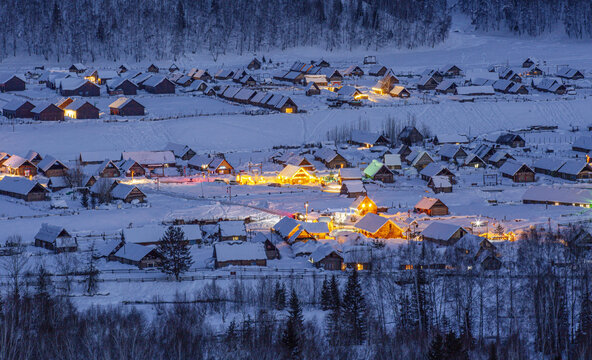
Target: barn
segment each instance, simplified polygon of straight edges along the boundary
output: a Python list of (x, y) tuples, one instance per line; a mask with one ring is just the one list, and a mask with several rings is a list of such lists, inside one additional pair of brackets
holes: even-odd
[(92, 96), (100, 96), (100, 87), (97, 85), (87, 80), (75, 78), (68, 78), (60, 80), (59, 91), (62, 96), (81, 96), (85, 97)]
[(64, 228), (60, 226), (50, 225), (46, 223), (43, 223), (40, 229), (34, 238), (35, 240), (35, 246), (40, 247), (60, 253), (67, 252), (77, 252), (78, 246), (76, 238), (71, 236)]
[(48, 102), (44, 102), (42, 103), (38, 103), (31, 111), (34, 120), (49, 121), (64, 121), (64, 111), (55, 105)]
[(28, 201), (43, 201), (47, 199), (48, 190), (36, 181), (29, 180), (25, 178), (13, 177), (4, 177), (0, 182), (0, 195), (4, 195)]
[(81, 99), (77, 99), (68, 105), (64, 110), (65, 116), (75, 119), (99, 119), (99, 109), (93, 105), (88, 102)]
[(26, 87), (26, 82), (19, 76), (12, 74), (5, 74), (0, 76), (0, 92), (13, 91), (24, 91)]
[(142, 116), (145, 114), (145, 110), (144, 106), (132, 98), (121, 97), (109, 105), (111, 115), (128, 116)]
[(143, 88), (148, 92), (155, 94), (175, 94), (175, 85), (169, 80), (165, 77), (161, 75), (155, 75), (150, 77), (150, 78), (143, 82)]
[(436, 198), (424, 197), (414, 206), (414, 211), (417, 213), (421, 213), (425, 214), (429, 216), (441, 216), (449, 214), (449, 210), (447, 206), (440, 200)]
[(33, 113), (30, 111), (36, 106), (29, 101), (20, 99), (14, 99), (3, 106), (3, 115), (8, 118), (33, 118)]

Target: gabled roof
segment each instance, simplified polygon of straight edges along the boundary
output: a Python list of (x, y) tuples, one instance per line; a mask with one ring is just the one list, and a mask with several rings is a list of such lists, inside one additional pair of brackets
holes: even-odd
[(351, 141), (355, 143), (362, 144), (366, 144), (373, 145), (382, 140), (383, 140), (383, 136), (381, 134), (373, 132), (369, 132), (360, 130), (355, 130), (351, 132)]
[(24, 164), (28, 162), (29, 164), (35, 166), (26, 159), (20, 156), (16, 155), (13, 155), (4, 161), (3, 166), (14, 169), (18, 168)]
[(136, 189), (141, 192), (136, 186), (127, 184), (118, 183), (113, 189), (111, 192), (112, 197), (116, 199), (119, 199), (124, 200), (132, 191)]
[(461, 227), (457, 225), (448, 223), (440, 222), (431, 222), (421, 233), (422, 236), (428, 238), (438, 240), (443, 240), (445, 241), (450, 239)]
[(585, 169), (587, 168), (590, 169), (590, 165), (584, 160), (567, 160), (569, 161), (565, 162), (558, 171), (559, 173), (564, 174), (573, 175), (577, 175)]
[(219, 242), (214, 245), (215, 257), (218, 262), (235, 261), (246, 261), (267, 260), (264, 246), (262, 243), (240, 242), (229, 241), (227, 242)]
[(48, 108), (53, 107), (57, 108), (58, 110), (62, 110), (53, 104), (49, 102), (41, 102), (36, 104), (35, 108), (34, 108), (30, 111), (33, 113), (39, 114)]
[(377, 215), (373, 213), (368, 213), (354, 225), (355, 228), (361, 230), (374, 234), (378, 231), (389, 222), (396, 226), (389, 218), (384, 217)]
[(109, 105), (110, 108), (120, 109), (124, 107), (133, 101), (137, 103), (141, 106), (143, 107), (143, 105), (139, 103), (134, 99), (132, 98), (121, 97), (119, 98)]
[(310, 258), (309, 258), (312, 263), (315, 263), (320, 261), (324, 259), (331, 254), (334, 253), (338, 256), (342, 258), (341, 252), (333, 247), (332, 244), (326, 243), (318, 247), (311, 253)]
[(423, 197), (414, 207), (414, 208), (423, 210), (427, 210), (431, 209), (434, 205), (441, 203), (443, 204), (440, 199), (428, 197)]
[(384, 163), (387, 167), (392, 166), (401, 166), (401, 155), (399, 154), (385, 154), (384, 157)]
[(42, 223), (41, 227), (37, 234), (33, 238), (41, 240), (46, 242), (55, 243), (57, 238), (61, 236), (64, 237), (70, 237), (70, 235), (63, 227), (59, 226), (51, 225), (46, 223)]
[(292, 232), (300, 226), (300, 223), (296, 220), (290, 217), (285, 216), (271, 228), (283, 237), (288, 238)]
[(545, 170), (551, 172), (555, 172), (559, 170), (566, 162), (566, 161), (561, 159), (555, 158), (551, 158), (543, 157), (534, 162), (533, 167), (534, 168)]
[(341, 168), (339, 171), (339, 175), (341, 178), (350, 179), (361, 179), (362, 175), (360, 169), (356, 168)]
[(247, 236), (246, 228), (244, 221), (237, 220), (229, 221), (220, 221), (218, 222), (220, 230), (221, 237), (243, 236)]
[(425, 167), (425, 168), (421, 170), (420, 175), (424, 176), (429, 178), (437, 175), (441, 175), (442, 172), (451, 172), (444, 166), (434, 162), (429, 164)]
[(168, 81), (165, 76), (161, 75), (153, 75), (143, 83), (143, 86), (148, 87), (155, 87), (161, 83), (165, 81)]
[(289, 179), (296, 175), (298, 172), (302, 171), (310, 175), (304, 168), (290, 164), (287, 164), (286, 167), (279, 172), (278, 176), (280, 177)]
[(329, 162), (336, 158), (339, 155), (335, 150), (328, 148), (325, 147), (320, 149), (315, 152), (315, 158), (321, 159), (323, 161), (328, 163)]
[(442, 157), (451, 158), (455, 158), (459, 153), (462, 155), (466, 154), (466, 153), (462, 147), (463, 146), (452, 144), (445, 144), (440, 147), (438, 154)]
[(116, 257), (136, 262), (141, 261), (145, 257), (151, 252), (157, 249), (153, 246), (145, 246), (132, 243), (125, 243), (114, 255)]
[(88, 103), (88, 104), (96, 108), (95, 106), (91, 104), (87, 101), (81, 99), (77, 99), (73, 101), (73, 102), (66, 106), (65, 110), (72, 110), (76, 111), (78, 110), (84, 105)]
[(118, 164), (119, 169), (124, 172), (128, 172), (135, 164), (138, 164), (138, 166), (142, 166), (135, 161), (136, 160), (130, 159), (126, 159)]
[(495, 94), (494, 88), (490, 85), (485, 85), (483, 86), (465, 86), (457, 87), (457, 94), (460, 95), (491, 95)]
[(0, 191), (3, 191), (22, 195), (26, 195), (30, 193), (36, 187), (43, 190), (45, 192), (49, 192), (46, 188), (42, 186), (36, 181), (25, 179), (27, 178), (5, 176), (0, 182)]
[(176, 157), (182, 157), (188, 153), (186, 152), (192, 151), (192, 149), (187, 145), (180, 144), (169, 142), (168, 142), (165, 148), (165, 150), (169, 150), (173, 151), (173, 152)]
[[(364, 170), (364, 174), (368, 177), (373, 178), (385, 165), (381, 162), (377, 160), (372, 160), (372, 161)], [(387, 171), (390, 172), (390, 169), (389, 171), (387, 167)]]
[(142, 165), (155, 165), (176, 163), (175, 157), (172, 151), (135, 151), (131, 152), (122, 152), (122, 159), (132, 159), (136, 161)]
[(431, 177), (428, 182), (428, 187), (431, 183), (432, 186), (436, 188), (441, 188), (450, 187), (453, 185), (452, 184), (449, 177), (447, 176), (436, 175)]
[(499, 169), (501, 173), (506, 175), (513, 176), (519, 171), (523, 168), (528, 169), (526, 170), (533, 171), (526, 164), (517, 162), (511, 160), (507, 160)]
[(342, 187), (345, 187), (349, 193), (364, 193), (367, 191), (366, 190), (362, 181), (360, 180), (348, 180), (342, 182)]
[(435, 136), (435, 139), (437, 139), (439, 143), (444, 144), (449, 143), (447, 144), (452, 144), (469, 143), (469, 139), (464, 135), (456, 134), (439, 134)]
[(23, 99), (14, 99), (7, 103), (3, 106), (3, 110), (15, 111), (17, 110), (26, 103), (30, 101), (28, 101)]
[(585, 150), (592, 151), (592, 136), (581, 136), (576, 139), (572, 145), (573, 148), (580, 148)]
[(66, 169), (68, 169), (68, 167), (60, 161), (50, 155), (47, 155), (43, 160), (39, 162), (37, 166), (41, 171), (45, 172), (51, 168), (56, 163), (60, 165)]
[[(411, 163), (412, 166), (414, 166), (418, 164), (421, 159), (426, 157), (426, 156), (430, 159), (432, 163), (435, 162), (431, 155), (425, 151), (420, 151), (413, 159)], [(408, 157), (411, 158), (411, 156)]]

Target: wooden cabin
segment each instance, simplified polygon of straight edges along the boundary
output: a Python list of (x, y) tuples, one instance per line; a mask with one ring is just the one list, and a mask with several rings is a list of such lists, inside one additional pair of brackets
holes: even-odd
[(359, 221), (355, 223), (354, 227), (357, 231), (370, 238), (386, 239), (397, 238), (403, 238), (403, 230), (396, 224), (388, 218), (372, 213), (366, 213)]
[(4, 105), (2, 115), (9, 119), (16, 118), (33, 118), (33, 113), (30, 111), (36, 106), (29, 101), (20, 99), (15, 99)]
[(132, 98), (121, 97), (109, 105), (111, 115), (128, 116), (142, 116), (145, 114), (145, 110), (144, 106)]
[(24, 91), (26, 87), (26, 83), (23, 79), (16, 75), (0, 75), (0, 92), (15, 91)]
[(47, 121), (64, 121), (64, 111), (53, 104), (49, 103), (41, 103), (31, 110), (34, 120)]
[(500, 167), (500, 171), (503, 177), (510, 178), (514, 182), (518, 183), (533, 182), (535, 181), (535, 173), (530, 167), (523, 163), (519, 163), (514, 161), (507, 161)]
[(25, 179), (27, 178), (13, 177), (5, 176), (0, 182), (0, 195), (4, 195), (27, 201), (42, 201), (47, 200), (47, 195), (50, 191), (36, 181)]
[(93, 105), (86, 101), (80, 99), (76, 99), (78, 100), (74, 101), (67, 106), (66, 106), (64, 110), (65, 116), (75, 119), (99, 119), (99, 109)]
[(424, 197), (414, 206), (414, 212), (419, 213), (423, 213), (429, 216), (443, 216), (449, 214), (449, 210), (447, 206), (440, 200), (436, 198)]

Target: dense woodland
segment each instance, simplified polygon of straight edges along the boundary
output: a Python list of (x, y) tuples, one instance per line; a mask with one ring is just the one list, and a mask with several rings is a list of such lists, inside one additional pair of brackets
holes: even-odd
[(568, 35), (577, 38), (592, 36), (592, 3), (587, 0), (461, 0), (453, 7), (448, 7), (447, 0), (398, 1), (378, 0), (305, 0), (301, 1), (281, 0), (233, 0), (230, 7), (229, 1), (217, 0), (66, 0), (62, 1), (44, 0), (7, 0), (0, 2), (0, 22), (5, 25), (0, 35), (0, 57), (21, 54), (43, 55), (47, 59), (57, 60), (65, 58), (83, 61), (92, 61), (98, 58), (118, 60), (125, 59), (168, 58), (193, 53), (208, 53), (215, 59), (222, 53), (249, 53), (300, 46), (320, 46), (329, 49), (363, 47), (375, 50), (387, 45), (401, 47), (432, 46), (443, 41), (450, 30), (452, 12), (459, 10), (468, 15), (477, 29), (510, 31), (517, 34), (534, 36), (562, 28)]
[[(422, 270), (392, 271), (399, 268), (388, 256), (375, 260), (373, 271), (338, 273), (304, 279), (211, 281), (194, 294), (179, 294), (171, 301), (153, 298), (136, 308), (134, 304), (126, 305), (76, 308), (70, 298), (102, 295), (100, 276), (91, 254), (87, 263), (71, 267), (60, 267), (64, 273), (54, 277), (40, 264), (32, 271), (23, 271), (28, 255), (19, 250), (20, 242), (9, 239), (12, 252), (2, 257), (2, 266), (6, 271), (8, 283), (3, 289), (0, 312), (0, 358), (8, 359), (251, 359), (256, 352), (258, 359), (395, 359), (543, 359), (590, 359), (592, 355), (592, 299), (590, 292), (588, 253), (574, 235), (580, 233), (578, 228), (569, 228), (557, 233), (533, 228), (515, 245), (515, 259), (506, 259), (506, 268), (498, 271), (482, 271), (468, 258), (453, 250), (445, 252), (446, 262), (456, 265), (456, 270)], [(423, 243), (412, 243), (400, 248), (398, 256), (413, 264), (428, 264), (441, 261), (442, 253)]]

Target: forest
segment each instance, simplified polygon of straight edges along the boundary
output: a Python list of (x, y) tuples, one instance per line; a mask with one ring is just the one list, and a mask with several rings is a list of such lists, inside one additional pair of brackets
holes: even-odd
[(578, 246), (577, 235), (581, 228), (571, 227), (559, 233), (535, 227), (523, 235), (516, 247), (515, 260), (502, 271), (481, 271), (466, 257), (451, 249), (444, 254), (448, 263), (455, 264), (454, 268), (443, 271), (427, 269), (428, 265), (442, 261), (440, 252), (421, 242), (400, 248), (404, 259), (415, 266), (411, 271), (392, 271), (400, 267), (387, 257), (375, 260), (372, 271), (337, 273), (305, 279), (234, 281), (219, 283), (213, 279), (193, 294), (179, 294), (167, 300), (157, 297), (138, 302), (107, 306), (75, 306), (72, 300), (79, 296), (101, 297), (100, 276), (90, 255), (88, 264), (76, 269), (77, 278), (64, 272), (59, 280), (41, 264), (33, 271), (23, 272), (24, 257), (15, 244), (14, 252), (3, 257), (2, 265), (7, 272), (8, 283), (3, 292), (0, 313), (0, 356), (4, 359), (184, 359), (250, 359), (255, 352), (258, 359), (394, 359), (495, 359), (564, 358), (583, 359), (592, 357), (592, 299), (589, 288), (589, 265), (584, 261), (587, 251)]
[(65, 58), (81, 61), (135, 59), (168, 59), (195, 53), (207, 53), (215, 60), (219, 55), (228, 53), (237, 54), (254, 53), (275, 49), (284, 49), (301, 46), (316, 46), (330, 50), (362, 47), (376, 51), (385, 46), (412, 48), (422, 46), (433, 46), (445, 40), (451, 28), (451, 13), (460, 11), (470, 17), (476, 29), (484, 31), (507, 31), (520, 35), (538, 36), (558, 28), (563, 29), (570, 37), (579, 38), (592, 36), (592, 4), (586, 0), (462, 0), (450, 7), (446, 0), (397, 1), (379, 0), (304, 0), (300, 1), (280, 0), (232, 0), (232, 6), (225, 0), (96, 0), (33, 0), (27, 1), (7, 0), (0, 3), (0, 21), (5, 25), (0, 35), (0, 58), (18, 55), (41, 55), (47, 59), (58, 60)]

